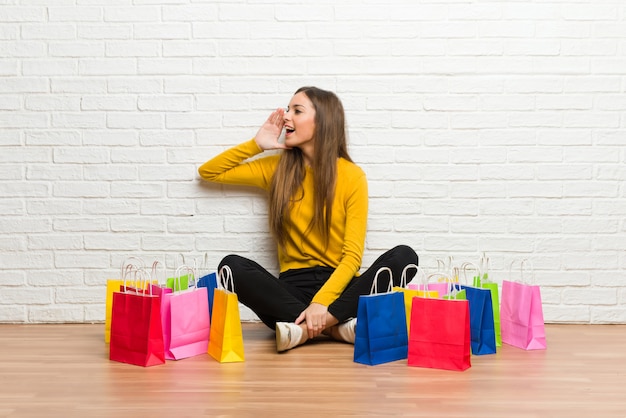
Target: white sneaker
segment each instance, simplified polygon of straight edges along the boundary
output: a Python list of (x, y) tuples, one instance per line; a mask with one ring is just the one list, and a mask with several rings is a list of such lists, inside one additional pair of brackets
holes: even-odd
[(277, 352), (281, 352), (286, 351), (295, 347), (299, 344), (302, 337), (302, 328), (294, 323), (281, 322), (277, 322), (275, 327), (276, 333), (276, 344)]
[(355, 334), (357, 321), (356, 317), (351, 319), (338, 325), (337, 326), (337, 333), (343, 341), (350, 343), (355, 343)]

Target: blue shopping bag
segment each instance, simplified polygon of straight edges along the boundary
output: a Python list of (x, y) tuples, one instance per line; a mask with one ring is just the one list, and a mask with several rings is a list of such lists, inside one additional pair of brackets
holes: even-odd
[(203, 287), (207, 288), (208, 301), (209, 311), (209, 316), (213, 315), (212, 314), (213, 303), (214, 295), (214, 291), (217, 286), (217, 274), (214, 272), (205, 275), (199, 278), (197, 283), (197, 287)]
[(494, 324), (493, 308), (490, 290), (461, 284), (461, 288), (465, 290), (467, 299), (469, 303), (470, 317), (471, 347), (472, 354), (477, 355), (496, 354), (496, 336)]
[[(402, 293), (392, 291), (392, 272), (388, 267), (383, 267), (377, 272), (373, 282), (371, 291), (369, 295), (363, 295), (359, 297), (354, 352), (354, 362), (370, 365), (375, 365), (408, 358), (408, 334), (407, 329), (404, 297)], [(385, 271), (389, 273), (389, 285), (385, 293), (377, 293), (378, 274)]]

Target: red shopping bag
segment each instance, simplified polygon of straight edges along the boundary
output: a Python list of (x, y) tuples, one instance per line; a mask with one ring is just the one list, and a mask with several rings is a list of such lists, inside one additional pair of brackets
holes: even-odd
[[(113, 279), (108, 279), (107, 282), (105, 306), (105, 344), (110, 342), (111, 323), (112, 307), (113, 293), (120, 290), (124, 283), (124, 277), (129, 270), (144, 268), (144, 262), (139, 258), (131, 256), (122, 261), (121, 266), (121, 270), (119, 278)], [(137, 286), (137, 284), (133, 284), (133, 286)]]
[(502, 342), (526, 350), (539, 350), (547, 348), (540, 287), (533, 284), (533, 279), (526, 283), (523, 271), (527, 260), (522, 260), (520, 267), (522, 274), (522, 282), (504, 280), (502, 284), (502, 291), (500, 315)]
[[(111, 334), (110, 343), (110, 360), (142, 366), (151, 366), (165, 363), (160, 308), (160, 296), (144, 292), (128, 291), (125, 286), (124, 291), (113, 292), (112, 305)], [(141, 273), (147, 277), (147, 273), (142, 270)]]
[(467, 300), (441, 299), (414, 297), (412, 304), (412, 314), (408, 348), (408, 365), (411, 366), (449, 370), (462, 371), (471, 367), (469, 305)]

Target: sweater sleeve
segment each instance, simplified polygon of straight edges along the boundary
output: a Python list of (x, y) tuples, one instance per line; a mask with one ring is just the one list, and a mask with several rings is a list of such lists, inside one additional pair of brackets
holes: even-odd
[(346, 211), (345, 232), (340, 263), (327, 281), (313, 298), (312, 302), (328, 306), (338, 298), (353, 278), (358, 275), (362, 260), (364, 249), (367, 226), (368, 206), (368, 189), (365, 174), (361, 172), (358, 178), (350, 181), (350, 191), (345, 202)]
[(259, 187), (267, 190), (270, 185), (276, 158), (270, 156), (246, 162), (246, 160), (263, 152), (256, 143), (254, 139), (252, 139), (227, 150), (201, 165), (198, 170), (199, 175), (205, 180), (218, 183), (238, 185), (246, 185)]

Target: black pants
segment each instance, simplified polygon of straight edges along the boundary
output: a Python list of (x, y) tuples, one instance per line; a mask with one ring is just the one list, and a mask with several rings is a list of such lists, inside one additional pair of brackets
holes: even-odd
[[(316, 293), (328, 279), (335, 269), (328, 267), (317, 267), (291, 270), (281, 273), (278, 279), (257, 263), (246, 258), (236, 255), (228, 255), (219, 264), (218, 271), (225, 265), (229, 266), (233, 274), (234, 288), (240, 302), (249, 307), (270, 329), (275, 329), (276, 322), (293, 322), (310, 303)], [(418, 265), (418, 256), (410, 246), (400, 245), (384, 253), (361, 275), (352, 279), (342, 294), (327, 309), (340, 323), (357, 315), (359, 296), (369, 294), (377, 271), (382, 267), (391, 268), (394, 286), (398, 287), (403, 269), (410, 264)], [(383, 271), (378, 278), (378, 291), (383, 292), (388, 288), (389, 274)], [(407, 272), (409, 282), (416, 271), (412, 269)]]

